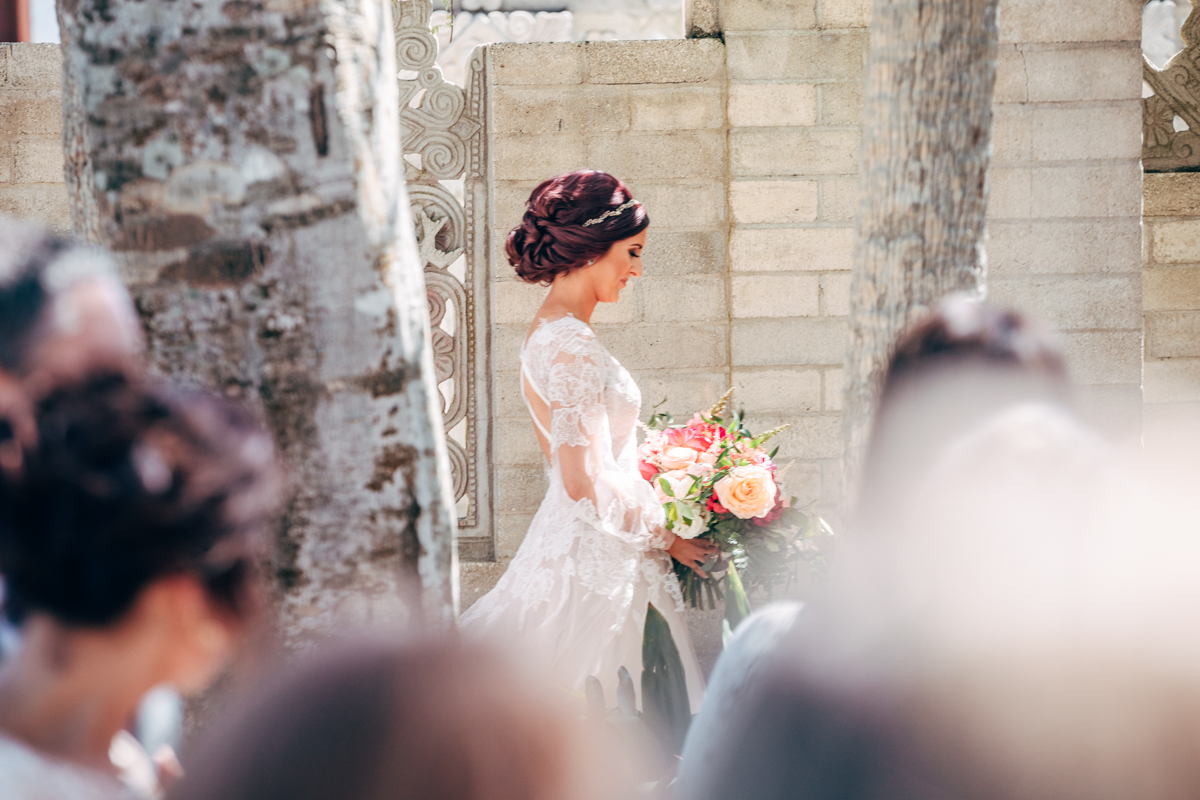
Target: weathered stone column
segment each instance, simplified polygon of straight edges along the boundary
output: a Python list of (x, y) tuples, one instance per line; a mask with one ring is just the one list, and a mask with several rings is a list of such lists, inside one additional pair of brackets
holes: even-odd
[(853, 498), (858, 469), (869, 435), (879, 385), (897, 336), (939, 299), (956, 291), (982, 295), (985, 278), (987, 171), (991, 160), (992, 102), (998, 55), (997, 0), (875, 0), (865, 99), (865, 115), (849, 306), (849, 339), (846, 352), (844, 437), (847, 498)]
[(452, 619), (456, 596), (451, 493), (430, 348), (426, 296), (401, 169), (398, 93), (390, 5), (384, 1), (245, 0), (145, 3), (131, 0), (63, 0), (59, 7), (66, 91), (64, 136), (77, 230), (114, 249), (144, 320), (153, 367), (167, 375), (258, 403), (274, 432), (293, 482), (274, 562), (284, 637), (292, 642), (334, 628), (403, 620), (417, 611), (438, 622)]

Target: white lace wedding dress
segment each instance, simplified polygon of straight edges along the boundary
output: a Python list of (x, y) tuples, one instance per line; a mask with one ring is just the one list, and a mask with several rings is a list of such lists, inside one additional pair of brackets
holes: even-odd
[[(636, 453), (640, 392), (628, 372), (607, 352), (589, 326), (571, 315), (551, 321), (541, 321), (521, 350), (522, 391), (543, 447), (551, 455), (546, 467), (549, 489), (519, 550), (495, 588), (460, 617), (464, 632), (498, 637), (548, 668), (555, 681), (583, 693), (588, 675), (600, 679), (608, 705), (616, 705), (617, 670), (624, 665), (632, 675), (640, 706), (643, 632), (648, 605), (652, 604), (667, 620), (684, 665), (692, 712), (698, 711), (704, 684), (683, 618), (683, 602), (669, 555), (663, 549), (664, 513), (650, 485), (638, 475)], [(590, 486), (593, 497), (572, 498), (565, 486)]]

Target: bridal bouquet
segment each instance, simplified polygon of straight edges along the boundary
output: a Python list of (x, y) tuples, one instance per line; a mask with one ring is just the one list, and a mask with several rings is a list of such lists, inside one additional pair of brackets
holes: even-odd
[(813, 538), (832, 532), (810, 505), (801, 509), (781, 488), (783, 473), (774, 460), (778, 447), (768, 452), (764, 445), (787, 425), (754, 436), (743, 424), (744, 412), (726, 414), (731, 388), (709, 412), (696, 414), (686, 425), (673, 425), (670, 415), (656, 413), (645, 427), (647, 438), (638, 450), (640, 475), (653, 485), (666, 512), (667, 527), (682, 538), (706, 538), (718, 546), (721, 555), (705, 565), (706, 579), (676, 561), (675, 567), (685, 599), (696, 608), (715, 607), (715, 600), (731, 593), (725, 600), (729, 619), (731, 600), (742, 612), (730, 620), (733, 627), (748, 610), (747, 592), (761, 586), (769, 592), (777, 584), (790, 582), (798, 563), (819, 557)]

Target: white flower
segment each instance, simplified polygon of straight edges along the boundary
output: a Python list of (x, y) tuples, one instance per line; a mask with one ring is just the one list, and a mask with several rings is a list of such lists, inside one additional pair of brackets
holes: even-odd
[[(660, 503), (665, 503), (672, 499), (684, 499), (692, 489), (693, 477), (684, 470), (678, 469), (659, 474), (653, 481), (656, 494)], [(670, 487), (673, 497), (666, 495), (661, 484), (664, 479)]]
[(678, 510), (686, 511), (686, 516), (690, 517), (691, 523), (686, 522), (682, 514), (668, 526), (678, 536), (685, 539), (692, 539), (705, 532), (709, 523), (710, 513), (697, 502), (683, 500), (678, 503)]

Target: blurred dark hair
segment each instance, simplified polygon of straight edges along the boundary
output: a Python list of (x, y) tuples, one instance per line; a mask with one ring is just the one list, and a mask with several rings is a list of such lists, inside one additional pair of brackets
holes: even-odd
[(1009, 368), (1033, 375), (1041, 375), (1056, 381), (1066, 378), (1065, 363), (1058, 348), (1044, 331), (1032, 325), (1016, 311), (994, 308), (959, 296), (940, 302), (930, 314), (907, 331), (898, 341), (891, 357), (880, 397), (885, 398), (903, 382), (928, 370), (960, 367)]
[(599, 218), (633, 200), (631, 193), (621, 181), (608, 173), (592, 170), (581, 170), (557, 176), (541, 183), (531, 193), (522, 222), (508, 234), (505, 250), (509, 261), (523, 281), (548, 285), (558, 276), (581, 266), (589, 259), (603, 256), (615, 242), (635, 236), (649, 225), (649, 218), (643, 206), (635, 201), (633, 206), (596, 224), (585, 226), (585, 222)]
[(0, 270), (0, 368), (10, 372), (24, 372), (27, 354), (30, 350), (38, 324), (47, 309), (51, 295), (42, 279), (45, 267), (70, 245), (65, 239), (49, 234), (36, 236), (23, 248), (12, 247), (4, 270)]
[(402, 643), (340, 643), (285, 675), (233, 715), (213, 724), (188, 762), (188, 774), (169, 796), (176, 800), (571, 800), (570, 740), (563, 720), (532, 692), (501, 659), (489, 651), (446, 640), (419, 638)]
[(38, 444), (25, 448), (20, 469), (0, 471), (0, 571), (5, 581), (4, 611), (17, 624), (31, 611), (45, 612), (68, 624), (102, 626), (117, 620), (151, 581), (171, 573), (193, 573), (203, 580), (211, 595), (234, 612), (245, 612), (250, 577), (255, 569), (259, 537), (276, 511), (278, 477), (271, 440), (242, 410), (210, 395), (136, 382), (120, 376), (104, 376), (51, 394), (38, 406)]

